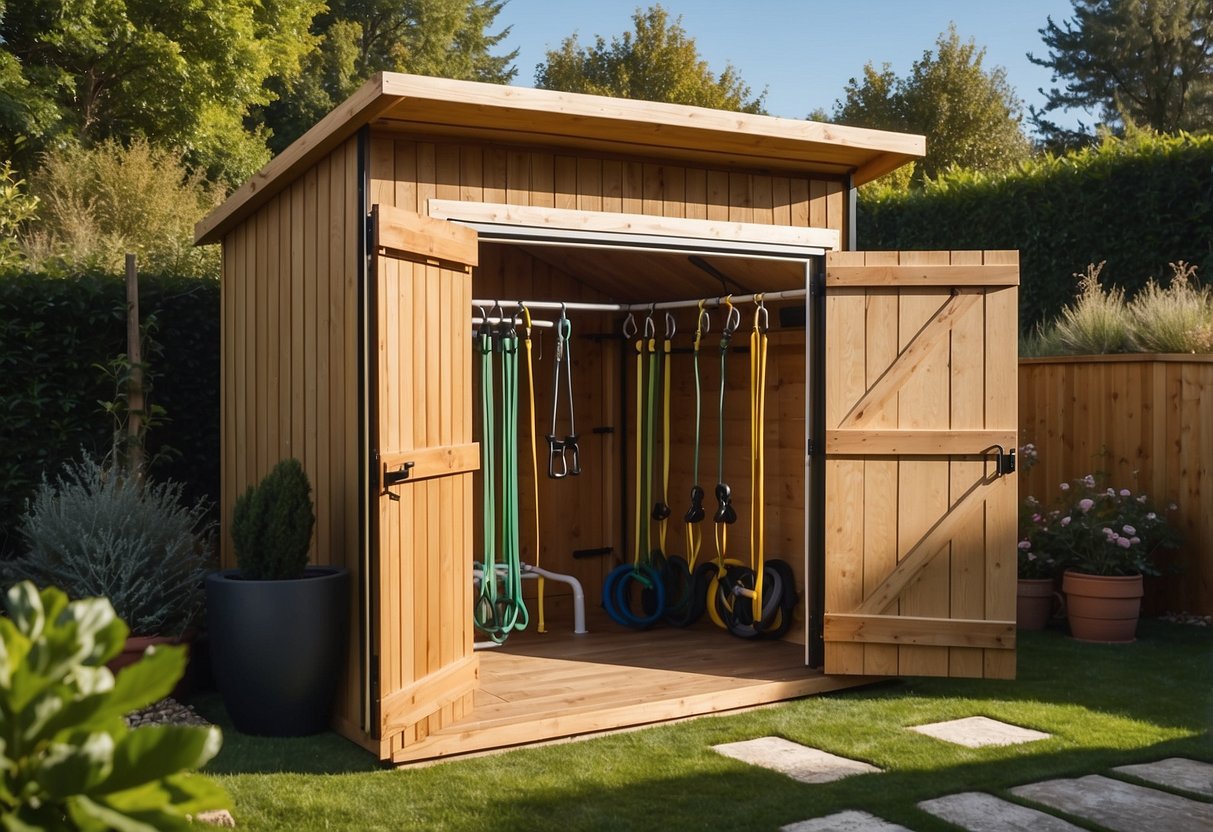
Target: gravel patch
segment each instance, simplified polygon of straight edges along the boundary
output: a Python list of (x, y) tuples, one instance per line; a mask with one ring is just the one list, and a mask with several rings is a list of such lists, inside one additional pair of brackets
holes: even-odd
[(192, 708), (170, 697), (145, 708), (127, 715), (126, 720), (128, 727), (133, 728), (150, 725), (186, 725), (207, 726), (211, 724), (196, 713)]

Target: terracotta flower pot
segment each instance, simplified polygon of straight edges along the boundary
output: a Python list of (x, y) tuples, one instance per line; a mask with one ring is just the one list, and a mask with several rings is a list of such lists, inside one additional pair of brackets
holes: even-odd
[(1050, 618), (1056, 602), (1055, 582), (1052, 578), (1036, 579), (1027, 579), (1019, 578), (1017, 590), (1016, 623), (1018, 628), (1025, 630), (1043, 630)]
[(1080, 640), (1109, 643), (1128, 643), (1134, 641), (1143, 590), (1142, 576), (1097, 576), (1067, 570), (1063, 577), (1063, 590), (1066, 596), (1067, 612), (1072, 637)]

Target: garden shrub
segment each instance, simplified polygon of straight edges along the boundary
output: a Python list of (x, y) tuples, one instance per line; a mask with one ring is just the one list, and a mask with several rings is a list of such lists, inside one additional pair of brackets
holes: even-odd
[(868, 250), (957, 249), (1016, 249), (1021, 252), (1020, 326), (1025, 331), (1050, 318), (1075, 295), (1069, 275), (1081, 271), (1087, 263), (1107, 261), (1105, 279), (1125, 289), (1130, 297), (1145, 286), (1147, 276), (1165, 273), (1167, 264), (1183, 260), (1200, 267), (1202, 275), (1213, 271), (1213, 135), (1160, 136), (1144, 133), (1125, 140), (1109, 138), (1096, 146), (1058, 156), (1045, 156), (1028, 161), (1007, 172), (981, 173), (959, 170), (943, 174), (920, 191), (900, 194), (891, 189), (861, 189), (857, 223), (859, 248)]
[(1162, 353), (1213, 353), (1213, 289), (1194, 286), (1195, 267), (1181, 261), (1170, 265), (1173, 271), (1169, 287), (1165, 289), (1151, 278), (1143, 290), (1136, 295), (1128, 308), (1134, 330), (1134, 342), (1137, 349), (1143, 352)]
[(1096, 264), (1089, 265), (1085, 273), (1076, 275), (1079, 279), (1079, 291), (1074, 303), (1064, 307), (1053, 327), (1054, 337), (1061, 352), (1073, 354), (1100, 354), (1128, 352), (1133, 343), (1133, 333), (1122, 287), (1105, 288), (1098, 282), (1105, 263)]
[(237, 564), (244, 577), (255, 580), (282, 580), (302, 577), (308, 561), (308, 555), (315, 519), (311, 498), (311, 487), (306, 473), (298, 458), (288, 458), (279, 462), (261, 482), (248, 488), (235, 502), (232, 517), (232, 534)]
[(24, 264), (24, 256), (19, 241), (19, 236), (30, 219), (34, 218), (39, 200), (27, 192), (26, 181), (15, 177), (11, 164), (5, 160), (0, 166), (0, 274), (11, 272)]
[[(23, 274), (0, 279), (0, 437), (0, 557), (17, 551), (16, 522), (45, 474), (52, 474), (83, 451), (100, 458), (111, 448), (112, 422), (100, 403), (114, 399), (114, 385), (104, 369), (110, 360), (126, 351), (125, 290), (122, 278), (96, 275), (53, 278), (42, 275)], [(217, 503), (219, 492), (219, 285), (217, 280), (166, 276), (140, 276), (141, 312), (150, 329), (144, 350), (149, 362), (150, 401), (163, 407), (167, 418), (147, 436), (148, 456), (157, 460), (150, 473), (161, 479), (182, 482), (184, 497), (190, 504), (204, 498)]]
[(219, 247), (194, 247), (193, 225), (221, 200), (222, 191), (204, 181), (201, 172), (188, 173), (180, 155), (151, 145), (144, 139), (135, 139), (128, 147), (110, 139), (92, 148), (69, 145), (46, 153), (31, 178), (31, 190), (41, 203), (25, 240), (25, 254), (34, 270), (63, 273), (85, 270), (121, 274), (126, 253), (134, 252), (147, 271), (188, 276), (219, 276)]
[(83, 460), (67, 464), (54, 480), (45, 477), (20, 522), (22, 554), (0, 565), (5, 586), (29, 579), (40, 587), (56, 586), (73, 599), (105, 596), (136, 636), (178, 636), (198, 622), (204, 603), (203, 578), (214, 567), (211, 561), (213, 530), (204, 502), (186, 507), (181, 501), (181, 484), (151, 482), (117, 468), (104, 466), (86, 456)]

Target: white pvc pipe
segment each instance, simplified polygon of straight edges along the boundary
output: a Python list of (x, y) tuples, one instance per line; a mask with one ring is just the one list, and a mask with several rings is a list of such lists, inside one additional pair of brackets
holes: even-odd
[(551, 572), (545, 569), (527, 564), (523, 564), (523, 578), (532, 577), (537, 578), (541, 576), (547, 579), (567, 584), (573, 589), (574, 606), (574, 633), (579, 635), (588, 633), (585, 624), (585, 605), (583, 588), (579, 581), (574, 576)]
[[(585, 623), (585, 604), (583, 588), (578, 579), (573, 576), (554, 572), (535, 566), (523, 563), (521, 578), (537, 580), (539, 577), (567, 584), (572, 588), (574, 601), (574, 634), (580, 635), (588, 633)], [(483, 569), (478, 563), (473, 569), (473, 579), (474, 585), (480, 583), (483, 578)], [(473, 647), (480, 647), (499, 646), (496, 642), (476, 642)], [(503, 572), (508, 568), (503, 564), (497, 564), (496, 569)]]

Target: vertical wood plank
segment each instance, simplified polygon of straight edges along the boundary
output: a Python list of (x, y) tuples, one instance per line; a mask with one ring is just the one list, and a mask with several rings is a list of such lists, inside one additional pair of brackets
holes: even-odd
[[(979, 430), (985, 427), (986, 392), (985, 388), (986, 314), (984, 300), (953, 324), (950, 351), (950, 406), (949, 423), (952, 430)], [(951, 618), (985, 620), (985, 522), (960, 530), (952, 541), (949, 584)], [(955, 504), (969, 488), (982, 479), (986, 466), (982, 461), (954, 459), (949, 462), (949, 503)], [(964, 677), (981, 677), (983, 673), (983, 650), (954, 647), (948, 653), (948, 675)], [(951, 265), (982, 265), (982, 252), (952, 252)], [(997, 349), (1005, 352), (1005, 344), (999, 343)]]
[[(927, 459), (903, 459), (899, 464), (899, 486), (897, 520), (899, 561), (949, 507), (949, 482), (947, 462)], [(949, 418), (948, 339), (941, 339), (912, 376), (900, 388), (898, 406), (898, 428), (903, 429), (946, 429)], [(919, 572), (919, 580), (901, 595), (901, 614), (933, 616), (948, 606), (951, 556), (946, 549)], [(949, 290), (918, 288), (901, 296), (899, 315), (899, 349), (905, 349), (909, 341), (949, 298)], [(902, 645), (899, 649), (899, 669), (903, 675), (948, 675), (948, 648)], [(948, 253), (902, 252), (902, 265), (947, 265)], [(828, 197), (831, 201), (838, 190)]]
[[(897, 564), (898, 550), (896, 520), (899, 494), (898, 461), (894, 459), (868, 459), (859, 463), (863, 468), (863, 596), (872, 593)], [(866, 294), (864, 390), (870, 389), (895, 360), (899, 352), (899, 289), (883, 290), (869, 289)], [(863, 673), (875, 675), (896, 675), (898, 671), (898, 648), (893, 645), (872, 645), (863, 646)], [(872, 429), (896, 429), (898, 425), (897, 401), (895, 397), (873, 416)], [(870, 252), (863, 255), (864, 266), (898, 265), (898, 252)]]

